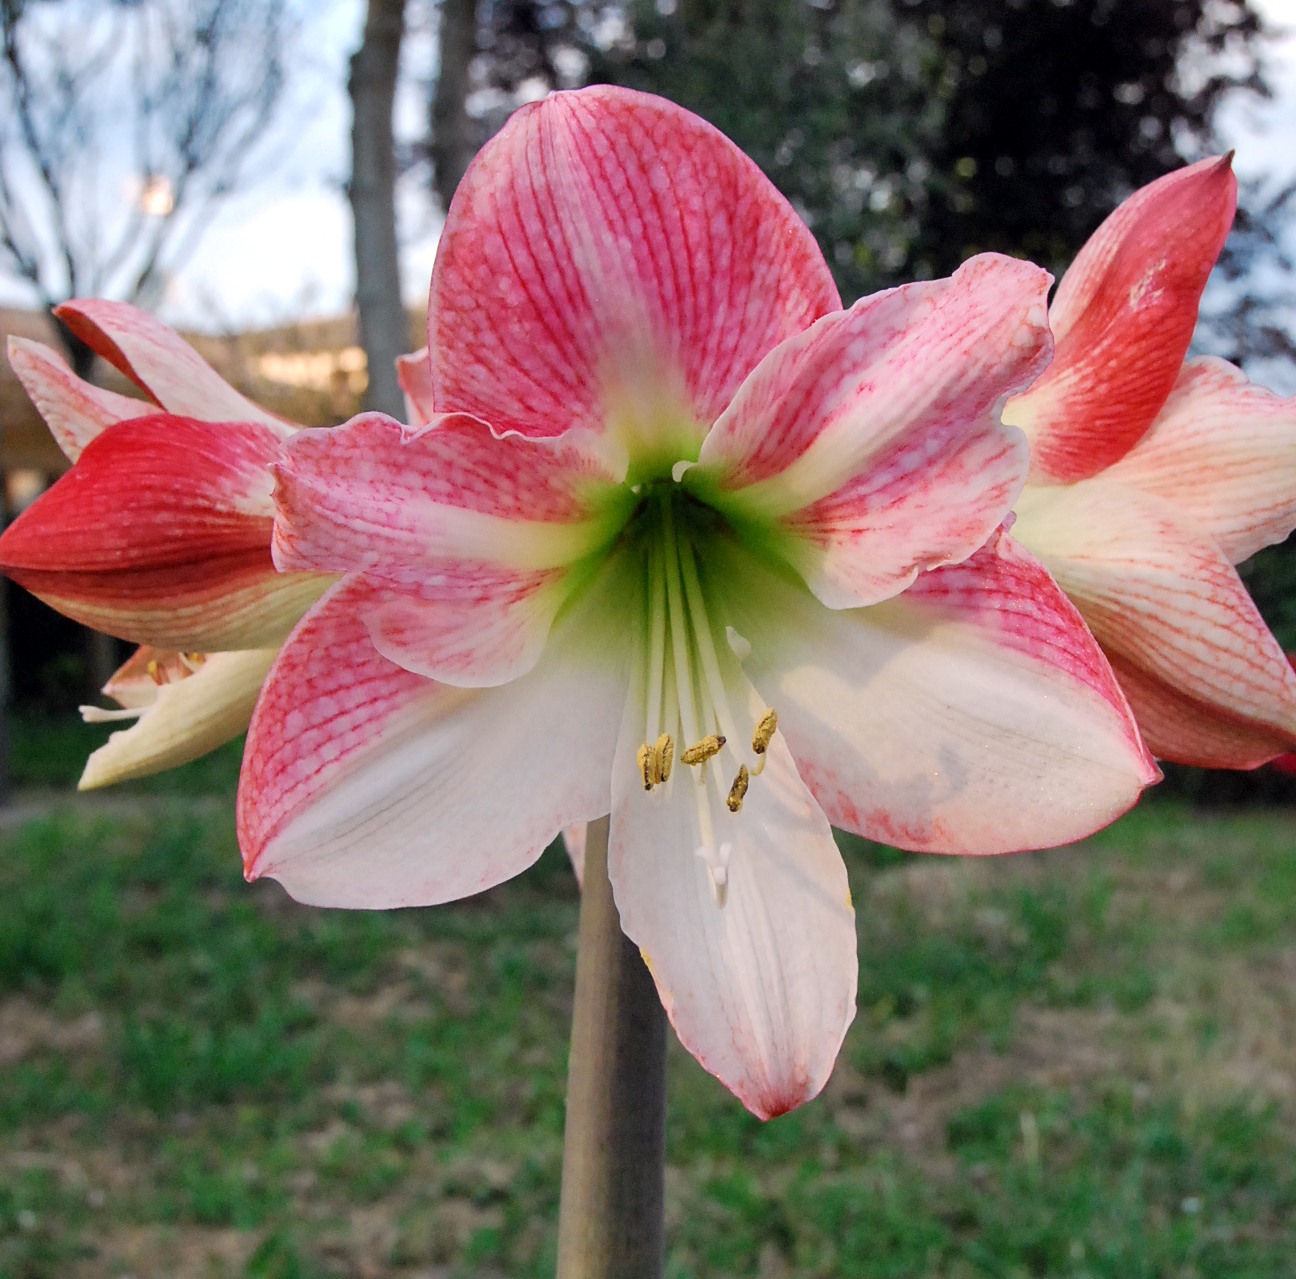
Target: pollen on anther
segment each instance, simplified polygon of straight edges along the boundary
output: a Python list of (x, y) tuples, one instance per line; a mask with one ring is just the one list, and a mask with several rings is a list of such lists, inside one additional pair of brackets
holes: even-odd
[(655, 781), (663, 783), (669, 780), (672, 771), (674, 756), (674, 743), (669, 734), (662, 734), (658, 739), (653, 748), (653, 764), (655, 776)]
[(638, 766), (645, 790), (650, 791), (657, 785), (669, 780), (673, 766), (674, 752), (673, 739), (667, 734), (661, 734), (654, 744), (644, 743), (638, 749), (636, 756)]
[(727, 741), (723, 735), (709, 735), (685, 749), (681, 755), (681, 761), (687, 765), (698, 765), (718, 754)]
[(746, 765), (740, 765), (738, 773), (733, 782), (726, 800), (726, 804), (730, 811), (736, 813), (740, 811), (749, 785), (749, 773)]
[(762, 755), (766, 752), (778, 725), (778, 714), (773, 708), (766, 710), (756, 725), (752, 740), (752, 749), (755, 754)]
[(645, 791), (651, 791), (653, 787), (653, 769), (652, 750), (646, 742), (638, 748), (637, 755), (637, 760)]

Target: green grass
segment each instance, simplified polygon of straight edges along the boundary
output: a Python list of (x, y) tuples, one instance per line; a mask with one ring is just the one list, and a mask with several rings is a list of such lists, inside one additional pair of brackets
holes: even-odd
[[(471, 901), (424, 911), (359, 914), (298, 908), (274, 884), (245, 885), (239, 871), (227, 777), (224, 797), (182, 801), (172, 781), (124, 808), (70, 796), (0, 836), (0, 1276), (29, 1279), (117, 1276), (543, 1276), (553, 1272), (566, 1046), (578, 901), (564, 857), (552, 849), (529, 874)], [(829, 1087), (816, 1103), (761, 1125), (676, 1046), (670, 1061), (668, 1275), (969, 1279), (1269, 1279), (1289, 1273), (1296, 1237), (1296, 1135), (1288, 1087), (1296, 1033), (1296, 834), (1286, 813), (1207, 818), (1167, 805), (1143, 808), (1084, 846), (985, 861), (914, 857), (844, 840), (860, 922), (860, 1009)]]

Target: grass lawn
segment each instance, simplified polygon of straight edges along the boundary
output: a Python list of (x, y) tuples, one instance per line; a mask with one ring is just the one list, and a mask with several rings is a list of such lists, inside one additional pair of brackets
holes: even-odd
[[(298, 908), (273, 883), (242, 883), (230, 801), (236, 750), (171, 777), (95, 797), (54, 790), (0, 818), (0, 1274), (5, 1279), (209, 1279), (224, 1276), (526, 1279), (552, 1275), (577, 895), (563, 856), (552, 849), (528, 875), (470, 901), (423, 911), (355, 914)], [(848, 840), (846, 850), (860, 922), (860, 1011), (825, 1095), (793, 1115), (762, 1126), (676, 1046), (670, 1062), (666, 1268), (669, 1276), (846, 1276), (850, 1278), (1282, 1279), (1296, 1257), (1296, 825), (1287, 811), (1208, 817), (1165, 803), (1146, 805), (1094, 840), (1065, 850), (980, 861), (910, 856)], [(23, 784), (57, 786), (86, 742), (75, 725), (60, 739), (20, 724), (15, 754)]]

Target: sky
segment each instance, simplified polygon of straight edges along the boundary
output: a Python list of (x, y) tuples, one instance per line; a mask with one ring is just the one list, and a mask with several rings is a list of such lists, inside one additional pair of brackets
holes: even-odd
[[(346, 87), (349, 58), (361, 41), (365, 6), (362, 0), (329, 0), (319, 5), (305, 40), (308, 56), (299, 67), (298, 83), (281, 113), (280, 127), (267, 146), (273, 172), (230, 199), (183, 270), (172, 282), (158, 310), (176, 326), (221, 330), (274, 323), (307, 315), (335, 315), (350, 308), (354, 291), (352, 227), (344, 186), (349, 168), (351, 109)], [(408, 183), (399, 207), (404, 298), (411, 306), (425, 298), (441, 220), (428, 199)], [(431, 74), (430, 38), (407, 40), (402, 60), (402, 88), (396, 117), (406, 137), (420, 132), (418, 82)]]
[(1226, 147), (1236, 148), (1235, 168), (1241, 177), (1266, 173), (1292, 175), (1296, 170), (1296, 151), (1291, 143), (1296, 131), (1296, 0), (1254, 0), (1254, 6), (1277, 36), (1270, 46), (1269, 80), (1275, 95), (1270, 102), (1253, 101), (1249, 95), (1231, 107), (1226, 106), (1217, 119), (1217, 128)]
[[(158, 309), (165, 320), (179, 327), (219, 331), (280, 323), (306, 315), (335, 315), (350, 308), (354, 286), (350, 217), (343, 186), (349, 163), (350, 104), (346, 94), (347, 60), (361, 39), (364, 0), (323, 0), (312, 8), (287, 99), (255, 166), (262, 177), (226, 201), (194, 253), (169, 283)], [(1238, 174), (1296, 175), (1296, 0), (1256, 0), (1272, 27), (1289, 29), (1271, 47), (1270, 78), (1275, 100), (1227, 105), (1218, 120), (1222, 143), (1235, 148)], [(424, 301), (441, 220), (425, 190), (411, 181), (401, 199), (403, 296), (410, 306)], [(425, 21), (423, 35), (408, 41), (402, 64), (402, 91), (397, 109), (398, 130), (411, 137), (419, 133), (427, 83), (434, 64), (434, 47)], [(31, 301), (20, 288), (0, 279), (0, 303)]]
[[(175, 326), (220, 332), (311, 316), (335, 315), (350, 308), (354, 290), (350, 214), (344, 187), (350, 164), (351, 107), (346, 88), (349, 57), (361, 42), (365, 0), (320, 0), (298, 6), (307, 15), (285, 92), (271, 128), (243, 167), (248, 180), (221, 204), (197, 247), (169, 282), (156, 307), (160, 315)], [(403, 292), (411, 305), (425, 296), (441, 218), (411, 182), (401, 201)], [(422, 93), (432, 67), (432, 41), (427, 31), (405, 41), (397, 119), (407, 137), (421, 133)], [(36, 298), (21, 282), (0, 276), (0, 304), (31, 304)], [(123, 201), (135, 194), (123, 189)]]

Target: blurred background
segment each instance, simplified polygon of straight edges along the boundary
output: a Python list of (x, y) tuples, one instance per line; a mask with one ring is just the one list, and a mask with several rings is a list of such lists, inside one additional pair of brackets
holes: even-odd
[[(1204, 304), (1196, 350), (1226, 356), (1281, 394), (1296, 394), (1296, 4), (1283, 0), (318, 0), (0, 0), (0, 329), (55, 344), (84, 376), (130, 391), (48, 314), (68, 296), (131, 300), (180, 329), (228, 381), (285, 417), (328, 426), (367, 406), (402, 414), (391, 359), (422, 344), (428, 279), (447, 203), (470, 158), (516, 106), (556, 89), (607, 81), (661, 93), (713, 120), (757, 161), (812, 227), (846, 297), (947, 272), (982, 249), (1028, 255), (1059, 275), (1102, 218), (1131, 191), (1183, 163), (1234, 148), (1242, 208)], [(0, 838), (0, 1276), (21, 1279), (384, 1276), (493, 1279), (551, 1274), (577, 893), (560, 850), (519, 881), (437, 911), (360, 915), (296, 908), (273, 883), (241, 884), (231, 816), (239, 743), (180, 771), (72, 802), (69, 788), (106, 730), (76, 718), (124, 653), (1, 582), (9, 624), (0, 630), (0, 701), (12, 738)], [(1151, 801), (1082, 848), (983, 861), (918, 857), (842, 838), (861, 923), (861, 1009), (825, 1097), (789, 1118), (760, 1126), (682, 1052), (672, 1052), (668, 1187), (668, 1275), (966, 1279), (1282, 1279), (1296, 1254), (1296, 861), (1292, 776), (1268, 767), (1246, 775), (1175, 770)], [(32, 501), (66, 466), (13, 375), (0, 366), (0, 463), (6, 519)], [(1284, 647), (1296, 650), (1296, 550), (1277, 546), (1242, 569)]]

